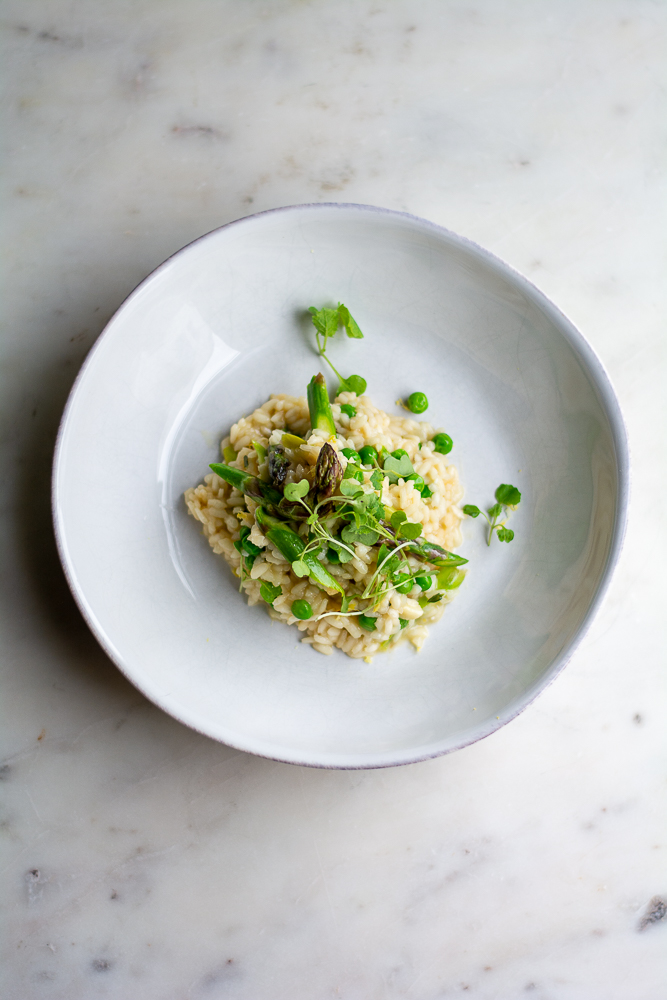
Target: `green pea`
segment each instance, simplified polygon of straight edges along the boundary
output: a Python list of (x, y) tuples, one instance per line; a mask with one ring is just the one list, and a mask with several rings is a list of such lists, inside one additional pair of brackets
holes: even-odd
[(373, 446), (367, 445), (362, 447), (359, 451), (360, 460), (363, 465), (374, 465), (378, 458), (378, 450)]
[(303, 599), (296, 599), (291, 606), (291, 613), (297, 618), (301, 620), (306, 620), (311, 618), (313, 614), (313, 610), (309, 602)]
[(452, 450), (453, 444), (452, 438), (448, 434), (440, 432), (433, 437), (433, 442), (435, 446), (435, 451), (441, 454), (446, 455)]
[(426, 411), (429, 406), (427, 396), (422, 392), (413, 392), (408, 398), (407, 403), (409, 410), (414, 413), (420, 414)]
[(433, 492), (427, 484), (424, 484), (420, 491), (421, 493), (422, 499), (426, 499), (432, 496)]
[(432, 586), (432, 576), (421, 576), (417, 577), (415, 581), (422, 591), (428, 591)]
[(411, 577), (401, 574), (397, 579), (397, 584), (396, 589), (399, 593), (404, 594), (408, 594), (412, 590), (413, 584), (413, 580)]
[(375, 617), (362, 614), (358, 618), (359, 624), (365, 629), (369, 631), (375, 630), (377, 626), (377, 621)]
[(342, 413), (346, 414), (348, 417), (353, 418), (356, 414), (356, 408), (350, 404), (341, 404), (340, 408)]
[(406, 481), (412, 481), (415, 487), (420, 493), (425, 485), (423, 477), (415, 473), (407, 477)]
[(361, 464), (361, 458), (358, 452), (351, 448), (344, 448), (341, 452), (348, 460), (353, 462), (356, 464)]
[(409, 457), (407, 451), (403, 449), (397, 449), (391, 453), (392, 457), (393, 457), (399, 461), (402, 456)]

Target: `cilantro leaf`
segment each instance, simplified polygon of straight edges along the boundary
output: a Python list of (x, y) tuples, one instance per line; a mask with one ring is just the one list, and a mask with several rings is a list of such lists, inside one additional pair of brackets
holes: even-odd
[(282, 594), (282, 588), (267, 581), (263, 581), (260, 586), (260, 594), (263, 600), (270, 605)]
[(287, 500), (292, 501), (296, 501), (308, 494), (310, 487), (308, 480), (304, 479), (296, 483), (290, 483), (285, 485), (284, 490), (284, 495)]
[(500, 503), (506, 506), (515, 507), (518, 505), (521, 499), (521, 493), (516, 487), (506, 484), (501, 484), (497, 489), (495, 493), (495, 499)]
[(482, 512), (477, 506), (468, 504), (464, 505), (462, 509), (464, 514), (474, 518), (478, 517)]
[(497, 530), (497, 536), (499, 541), (508, 543), (512, 541), (514, 537), (514, 533), (512, 529), (504, 528), (506, 527), (499, 527)]

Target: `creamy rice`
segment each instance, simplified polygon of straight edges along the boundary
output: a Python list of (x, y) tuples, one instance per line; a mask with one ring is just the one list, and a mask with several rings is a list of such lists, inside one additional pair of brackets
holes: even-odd
[[(320, 449), (327, 440), (338, 454), (343, 469), (348, 461), (340, 452), (345, 448), (359, 449), (365, 445), (407, 452), (414, 468), (432, 490), (432, 496), (425, 500), (411, 481), (383, 482), (381, 499), (388, 513), (402, 509), (410, 521), (422, 524), (424, 538), (451, 551), (461, 544), (460, 524), (464, 515), (459, 506), (463, 494), (456, 468), (435, 450), (431, 439), (436, 431), (430, 424), (407, 417), (392, 416), (374, 406), (368, 397), (342, 392), (331, 406), (338, 436), (331, 438), (324, 431), (311, 431), (307, 398), (276, 394), (249, 416), (240, 419), (221, 443), (221, 452), (230, 445), (238, 455), (229, 465), (268, 480), (267, 458), (260, 460), (252, 442), (266, 447), (280, 440), (283, 429), (308, 440), (300, 447), (286, 451), (290, 464), (286, 482), (299, 481), (314, 469)], [(440, 618), (452, 594), (446, 591), (441, 601), (420, 606), (421, 589), (415, 584), (408, 595), (392, 591), (372, 609), (377, 618), (375, 631), (370, 632), (361, 627), (356, 617), (333, 615), (317, 620), (323, 613), (340, 611), (340, 595), (326, 593), (308, 579), (295, 576), (290, 564), (258, 526), (253, 515), (258, 504), (212, 472), (201, 485), (187, 489), (184, 496), (190, 513), (200, 522), (214, 552), (224, 557), (237, 577), (241, 576), (241, 555), (234, 546), (243, 525), (252, 530), (248, 539), (262, 550), (241, 584), (250, 605), (264, 604), (272, 618), (296, 626), (303, 634), (302, 641), (321, 653), (330, 654), (336, 646), (352, 657), (368, 659), (406, 638), (419, 651), (427, 636), (428, 626)], [(344, 564), (326, 566), (347, 592), (359, 593), (369, 582), (376, 568), (378, 548), (355, 544), (355, 558)], [(313, 617), (302, 622), (291, 613), (292, 603), (298, 598), (307, 600), (313, 608)], [(283, 588), (272, 607), (262, 600), (259, 589), (263, 580)], [(356, 407), (356, 415), (351, 418), (340, 410), (346, 402)], [(307, 536), (307, 526), (301, 523), (299, 534)], [(420, 564), (410, 557), (410, 563), (416, 571)], [(399, 618), (409, 622), (402, 630)], [(364, 476), (369, 482), (371, 469)]]

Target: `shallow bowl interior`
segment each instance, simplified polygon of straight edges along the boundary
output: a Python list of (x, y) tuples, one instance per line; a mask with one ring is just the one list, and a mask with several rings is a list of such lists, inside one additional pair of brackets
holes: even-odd
[[(612, 389), (595, 355), (570, 323), (534, 287), (493, 256), (458, 236), (411, 216), (358, 206), (301, 206), (262, 214), (214, 231), (172, 257), (133, 292), (108, 325), (82, 370), (64, 416), (56, 455), (54, 505), (58, 541), (70, 584), (91, 627), (116, 663), (149, 698), (186, 724), (236, 747), (282, 760), (321, 766), (365, 767), (409, 762), (455, 749), (492, 732), (515, 715), (557, 674), (591, 618), (618, 552), (624, 523), (627, 463), (623, 426)], [(339, 299), (349, 306), (365, 334), (363, 342), (336, 338), (330, 349), (340, 370), (364, 374), (372, 401), (394, 413), (396, 398), (423, 389), (431, 402), (426, 418), (449, 433), (468, 502), (489, 506), (499, 482), (515, 483), (524, 497), (512, 521), (516, 541), (487, 547), (481, 522), (466, 520), (461, 552), (471, 560), (467, 580), (418, 655), (406, 644), (368, 664), (342, 655), (323, 657), (297, 641), (299, 634), (245, 604), (223, 559), (214, 556), (183, 503), (183, 490), (201, 480), (231, 424), (277, 391), (303, 395), (307, 381), (320, 368), (304, 309)]]

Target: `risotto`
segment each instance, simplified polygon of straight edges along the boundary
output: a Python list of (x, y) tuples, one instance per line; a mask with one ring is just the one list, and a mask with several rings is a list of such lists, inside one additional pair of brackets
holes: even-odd
[[(303, 641), (325, 655), (338, 648), (350, 656), (367, 660), (407, 639), (418, 651), (462, 580), (464, 559), (451, 552), (461, 543), (460, 523), (464, 515), (459, 505), (463, 495), (456, 468), (436, 448), (431, 424), (402, 416), (393, 416), (376, 407), (367, 396), (344, 391), (329, 405), (321, 375), (310, 382), (308, 398), (277, 394), (234, 425), (220, 444), (224, 463), (184, 494), (188, 510), (199, 521), (213, 551), (226, 559), (250, 605), (264, 604), (273, 619), (298, 627)], [(329, 410), (327, 420), (314, 417), (318, 404)]]

